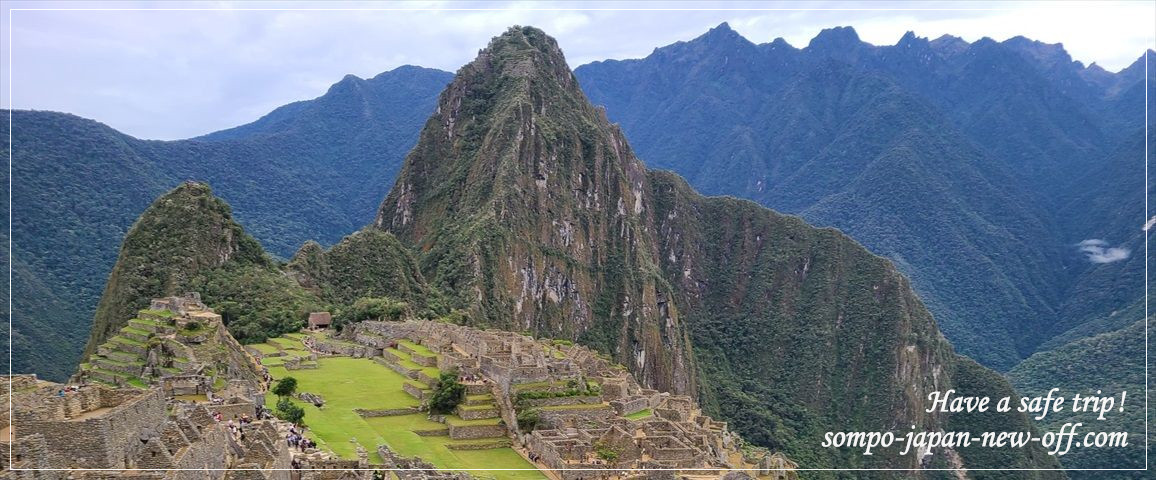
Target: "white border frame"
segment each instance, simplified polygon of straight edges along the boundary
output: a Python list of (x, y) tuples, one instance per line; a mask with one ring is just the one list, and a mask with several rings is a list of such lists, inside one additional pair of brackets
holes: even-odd
[[(13, 133), (12, 113), (14, 109), (12, 68), (13, 64), (12, 35), (13, 13), (17, 11), (432, 11), (503, 11), (511, 8), (8, 8), (9, 136), (9, 227), (8, 231), (9, 285), (8, 294), (9, 312), (9, 376), (13, 376), (12, 367), (13, 354), (12, 277), (13, 240), (12, 233), (12, 187)], [(580, 468), (548, 469), (435, 469), (450, 472), (501, 471), (601, 471), (630, 472), (665, 471), (846, 471), (1027, 471), (1149, 471), (1149, 412), (1148, 408), (1149, 370), (1149, 335), (1148, 228), (1143, 230), (1145, 257), (1144, 275), (1145, 379), (1144, 424), (1145, 468), (1106, 468), (1086, 469), (1064, 468), (807, 468), (781, 469), (681, 469), (673, 468), (649, 469), (584, 469)], [(1000, 11), (1004, 8), (753, 8), (524, 8), (516, 10), (531, 11)], [(215, 471), (295, 471), (312, 470), (321, 471), (333, 469), (132, 469), (44, 468), (13, 468), (9, 465), (10, 471), (97, 471), (120, 472)], [(1149, 110), (1148, 85), (1148, 69), (1150, 50), (1146, 49), (1143, 54), (1144, 62), (1144, 136), (1144, 222), (1149, 221), (1148, 196), (1148, 158), (1149, 154), (1148, 129)], [(430, 469), (359, 469), (340, 469), (346, 471), (429, 471)], [(9, 381), (9, 424), (13, 427), (12, 385)], [(9, 442), (9, 459), (13, 458), (14, 442)]]

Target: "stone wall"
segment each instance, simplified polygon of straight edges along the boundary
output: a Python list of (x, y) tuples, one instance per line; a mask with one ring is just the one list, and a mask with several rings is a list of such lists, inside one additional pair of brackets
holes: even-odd
[(208, 394), (211, 390), (211, 380), (207, 377), (203, 375), (183, 375), (166, 377), (162, 379), (161, 385), (166, 394), (172, 396)]
[(382, 355), (381, 348), (356, 344), (349, 342), (337, 340), (329, 340), (322, 338), (315, 338), (311, 345), (311, 347), (320, 352), (325, 354), (347, 356), (357, 358), (369, 358)]
[(459, 425), (447, 424), (449, 431), (449, 436), (453, 439), (461, 440), (462, 439), (473, 439), (497, 437), (502, 437), (508, 435), (505, 426), (499, 425)]
[(223, 423), (229, 420), (238, 421), (242, 415), (247, 415), (254, 419), (256, 415), (256, 409), (253, 403), (239, 403), (237, 404), (213, 405), (206, 405), (206, 408), (212, 413), (221, 413)]
[[(45, 399), (46, 409), (39, 412), (15, 412), (13, 431), (19, 438), (24, 432), (40, 434), (43, 438), (47, 457), (44, 463), (61, 468), (124, 468), (126, 461), (128, 442), (135, 441), (142, 431), (156, 431), (166, 420), (165, 400), (159, 389), (143, 392), (139, 390), (112, 390), (91, 387), (62, 397), (53, 396)], [(74, 419), (85, 413), (105, 408), (110, 409), (92, 418)], [(137, 394), (135, 398), (129, 396), (133, 393)]]
[(578, 396), (555, 397), (538, 399), (524, 399), (519, 402), (520, 405), (531, 407), (557, 406), (587, 404), (592, 405), (602, 404), (602, 397), (593, 395), (585, 396)]
[(618, 400), (610, 402), (610, 404), (614, 409), (618, 415), (623, 416), (639, 412), (651, 407), (651, 401), (646, 397), (637, 396), (626, 400)]
[(403, 390), (410, 395), (422, 401), (426, 401), (424, 391), (416, 385), (410, 382), (405, 381), (402, 386)]
[(406, 415), (416, 413), (420, 411), (417, 407), (403, 407), (405, 408), (385, 409), (380, 409), (376, 410), (370, 409), (354, 409), (355, 413), (362, 417), (378, 417), (391, 416)]
[(401, 480), (474, 480), (472, 476), (465, 472), (445, 471), (438, 470), (433, 465), (418, 458), (409, 458), (398, 455), (384, 445), (379, 445), (378, 450), (379, 455), (383, 460), (382, 469), (395, 469), (391, 472)]
[(615, 413), (612, 408), (606, 407), (604, 408), (589, 408), (556, 410), (542, 409), (538, 410), (539, 420), (540, 424), (548, 428), (555, 428), (570, 427), (592, 422), (604, 422), (614, 417)]

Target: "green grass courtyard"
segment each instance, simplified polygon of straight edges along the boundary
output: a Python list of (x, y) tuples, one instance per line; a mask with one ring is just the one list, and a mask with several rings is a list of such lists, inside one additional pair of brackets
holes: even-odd
[[(416, 406), (420, 403), (401, 389), (407, 378), (366, 358), (324, 357), (318, 360), (319, 368), (288, 371), (283, 366), (266, 364), (275, 380), (289, 375), (297, 379), (298, 391), (321, 395), (326, 403), (320, 410), (311, 404), (293, 401), (305, 409), (307, 436), (317, 442), (319, 447), (327, 449), (344, 458), (355, 459), (357, 445), (361, 445), (370, 455), (371, 462), (381, 462), (376, 452), (376, 445), (384, 444), (403, 456), (418, 456), (440, 468), (466, 469), (483, 468), (534, 468), (511, 448), (493, 448), (477, 450), (452, 450), (446, 447), (451, 444), (485, 443), (481, 441), (452, 440), (447, 436), (418, 436), (414, 431), (445, 429), (446, 425), (428, 420), (425, 413), (394, 416), (362, 418), (353, 409), (391, 409)], [(540, 472), (536, 471), (471, 471), (476, 477), (514, 480), (547, 478)], [(275, 408), (276, 396), (268, 395), (267, 402), (269, 408)], [(455, 417), (449, 418), (454, 421), (463, 422)]]

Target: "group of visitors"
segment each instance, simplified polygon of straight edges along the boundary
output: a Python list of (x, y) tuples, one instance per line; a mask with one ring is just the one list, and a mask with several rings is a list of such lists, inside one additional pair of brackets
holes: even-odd
[(302, 432), (298, 431), (296, 426), (291, 427), (286, 437), (287, 445), (292, 448), (296, 447), (299, 452), (305, 452), (305, 449), (316, 448), (317, 444), (313, 441), (304, 437)]
[(226, 425), (232, 437), (238, 441), (245, 441), (245, 435), (244, 428), (249, 422), (241, 423), (235, 423), (231, 418)]
[(478, 374), (461, 374), (458, 379), (460, 383), (477, 383), (483, 381), (482, 376)]
[(75, 385), (69, 385), (62, 389), (58, 389), (57, 396), (62, 397), (69, 393), (78, 392), (80, 389), (80, 387)]

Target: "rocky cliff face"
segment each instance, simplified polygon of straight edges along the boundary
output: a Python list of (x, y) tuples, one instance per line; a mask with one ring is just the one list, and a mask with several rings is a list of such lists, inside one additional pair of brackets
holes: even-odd
[[(818, 448), (824, 430), (932, 431), (946, 427), (947, 417), (924, 412), (928, 392), (951, 388), (957, 359), (929, 313), (894, 266), (833, 229), (815, 229), (796, 217), (781, 215), (750, 202), (700, 196), (672, 173), (648, 171), (632, 152), (621, 131), (585, 99), (554, 40), (534, 28), (514, 27), (491, 42), (475, 61), (462, 68), (444, 93), (373, 223), (416, 249), (424, 276), (471, 313), (471, 323), (578, 340), (612, 354), (649, 387), (698, 395), (709, 412), (719, 413), (754, 442), (783, 449), (806, 466), (918, 467), (928, 460), (890, 453), (865, 457), (858, 452)], [(995, 374), (969, 377), (968, 389), (1011, 388)], [(1052, 458), (1009, 453), (1018, 460), (1055, 466)], [(1021, 415), (1006, 418), (1031, 428)], [(965, 466), (975, 457), (960, 451)], [(969, 428), (964, 418), (950, 426)]]
[(554, 40), (538, 30), (516, 28), (493, 41), (476, 60), (463, 68), (441, 97), (416, 146), (406, 160), (398, 180), (379, 212), (374, 226), (392, 232), (421, 251), (421, 263), (427, 278), (470, 310), (475, 322), (545, 336), (581, 339), (615, 354), (646, 384), (683, 394), (695, 391), (693, 357), (682, 318), (672, 301), (674, 289), (663, 279), (655, 261), (658, 255), (646, 168), (631, 152), (621, 132), (585, 99)]

